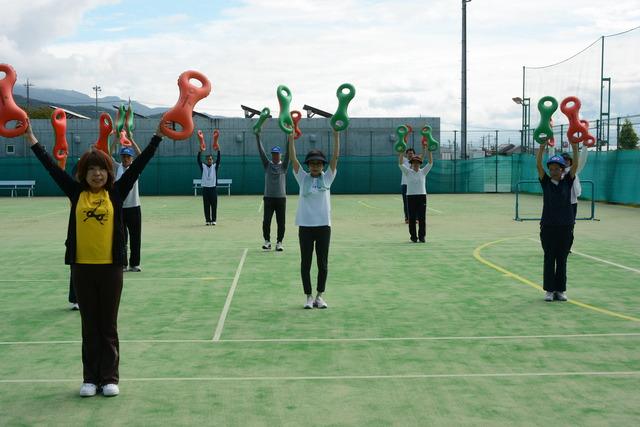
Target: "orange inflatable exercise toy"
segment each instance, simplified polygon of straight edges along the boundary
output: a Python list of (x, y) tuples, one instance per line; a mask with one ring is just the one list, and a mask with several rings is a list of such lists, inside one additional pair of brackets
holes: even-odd
[(68, 143), (66, 139), (66, 124), (67, 126), (66, 113), (60, 108), (58, 108), (53, 111), (51, 118), (52, 127), (53, 127), (55, 135), (55, 143), (53, 151), (53, 156), (58, 162), (59, 167), (64, 170), (66, 166), (66, 162), (68, 155)]
[[(163, 133), (174, 140), (183, 140), (189, 138), (192, 134), (194, 130), (194, 125), (192, 116), (194, 108), (197, 102), (209, 95), (211, 91), (211, 84), (205, 75), (197, 71), (190, 70), (182, 73), (179, 77), (177, 82), (180, 93), (179, 98), (175, 106), (165, 113), (162, 118)], [(198, 87), (190, 83), (190, 79), (194, 79), (200, 81), (202, 86)], [(179, 130), (174, 130), (169, 122), (177, 123), (182, 128)]]
[(294, 110), (290, 112), (290, 113), (294, 126), (294, 140), (297, 140), (301, 135), (302, 137), (302, 133), (299, 127), (299, 123), (302, 117), (302, 115), (300, 111)]
[(569, 96), (562, 101), (560, 105), (560, 109), (567, 117), (569, 121), (569, 124), (567, 132), (567, 138), (571, 144), (574, 144), (584, 142), (589, 134), (588, 130), (580, 120), (579, 115), (579, 110), (581, 107), (581, 102), (576, 96)]
[(198, 128), (197, 135), (197, 136), (200, 142), (200, 151), (202, 151), (202, 152), (206, 150), (206, 145), (203, 132), (199, 129)]
[[(17, 74), (11, 65), (2, 63), (0, 66), (0, 73), (4, 72), (5, 76), (0, 81), (0, 136), (11, 138), (19, 136), (25, 133), (29, 122), (27, 113), (17, 105), (13, 97), (13, 88), (17, 79)], [(8, 123), (13, 121), (17, 122), (15, 128), (11, 129), (6, 127)]]
[(120, 136), (119, 141), (122, 147), (123, 146), (132, 146), (132, 142), (131, 141), (127, 136), (127, 131), (123, 129), (123, 130), (120, 131)]
[(113, 132), (113, 122), (111, 116), (107, 113), (101, 113), (99, 121), (99, 135), (98, 139), (95, 144), (96, 149), (102, 150), (104, 152), (109, 156), (109, 148), (108, 141), (109, 137)]
[(219, 151), (220, 149), (218, 141), (220, 135), (220, 131), (218, 129), (214, 129), (213, 133), (213, 137), (212, 148), (214, 151)]

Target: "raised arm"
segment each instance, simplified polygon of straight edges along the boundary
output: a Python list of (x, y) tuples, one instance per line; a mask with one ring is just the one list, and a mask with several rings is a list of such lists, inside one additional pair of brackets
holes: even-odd
[(62, 169), (58, 165), (46, 151), (43, 146), (39, 143), (32, 130), (31, 125), (28, 125), (26, 133), (24, 134), (26, 140), (29, 144), (31, 149), (61, 190), (71, 199), (77, 189), (79, 184), (74, 180), (72, 176), (67, 173)]
[(546, 173), (542, 164), (542, 157), (546, 148), (546, 142), (542, 144), (541, 143), (539, 149), (536, 155), (536, 163), (539, 179), (542, 179), (546, 174)]
[(578, 167), (576, 173), (577, 174), (581, 173), (586, 164), (588, 153), (588, 147), (584, 145), (580, 151), (580, 156), (579, 161), (575, 162), (578, 163)]
[(403, 152), (399, 152), (398, 155), (398, 165), (403, 165), (404, 155), (404, 153)]
[(300, 166), (300, 164), (296, 156), (296, 153), (294, 140), (293, 133), (289, 135), (288, 136), (287, 140), (288, 144), (288, 148), (290, 160), (291, 161), (294, 173), (297, 174), (299, 170)]
[(432, 165), (433, 165), (433, 155), (432, 151), (427, 151), (428, 159), (428, 163)]
[(329, 165), (333, 173), (334, 172), (335, 173), (337, 166), (340, 148), (340, 134), (339, 132), (334, 130), (333, 133), (333, 151), (331, 160)]
[(122, 194), (127, 194), (131, 189), (143, 170), (154, 155), (164, 135), (162, 132), (162, 126), (159, 124), (157, 129), (146, 148), (134, 159), (131, 165), (124, 173), (120, 179), (114, 184)]
[(221, 157), (221, 152), (218, 148), (215, 164), (215, 170), (218, 171), (220, 163)]
[(137, 156), (141, 154), (141, 150), (135, 141), (132, 134), (131, 136), (130, 134), (129, 138), (132, 143), (132, 145)]
[(570, 175), (573, 179), (576, 176), (579, 163), (580, 159), (579, 160), (580, 155), (578, 147), (578, 146), (577, 142), (576, 144), (571, 144), (573, 154), (573, 158), (572, 165), (570, 171)]
[(266, 167), (268, 163), (269, 162), (261, 142), (260, 134), (258, 132), (256, 135), (257, 148), (259, 153), (259, 155), (264, 167), (265, 166)]
[(199, 168), (201, 172), (203, 171), (203, 167), (201, 157), (202, 151), (200, 148), (196, 156), (196, 161)]

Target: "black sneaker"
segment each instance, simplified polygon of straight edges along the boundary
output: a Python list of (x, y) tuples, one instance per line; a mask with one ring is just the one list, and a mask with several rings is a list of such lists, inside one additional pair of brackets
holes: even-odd
[(410, 239), (412, 243), (417, 243), (418, 240), (416, 238), (412, 238)]
[(419, 238), (419, 242), (421, 243), (425, 243), (425, 238)]

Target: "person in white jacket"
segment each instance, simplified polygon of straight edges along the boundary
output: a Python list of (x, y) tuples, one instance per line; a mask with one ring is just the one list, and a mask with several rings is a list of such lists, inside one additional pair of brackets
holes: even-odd
[[(577, 214), (578, 199), (581, 195), (582, 189), (578, 175), (584, 167), (587, 161), (588, 149), (587, 147), (583, 145), (580, 154), (578, 161), (577, 169), (575, 179), (573, 185), (571, 189), (571, 202), (573, 211), (574, 221)], [(569, 152), (561, 154), (566, 163), (566, 167), (564, 171), (563, 175), (569, 172), (573, 163), (572, 155)]]

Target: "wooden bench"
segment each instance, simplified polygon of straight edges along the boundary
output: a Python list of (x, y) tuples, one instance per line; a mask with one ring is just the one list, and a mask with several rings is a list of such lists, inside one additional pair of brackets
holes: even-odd
[(11, 197), (18, 196), (18, 190), (27, 190), (27, 196), (29, 197), (33, 196), (33, 192), (35, 187), (36, 181), (34, 180), (17, 180), (13, 181), (0, 181), (0, 190), (10, 190)]
[[(232, 179), (217, 179), (217, 188), (227, 188), (228, 192), (229, 197), (230, 195), (231, 187), (232, 183)], [(193, 179), (193, 184), (194, 196), (197, 196), (197, 190), (201, 188), (202, 188), (201, 183), (202, 179)]]

